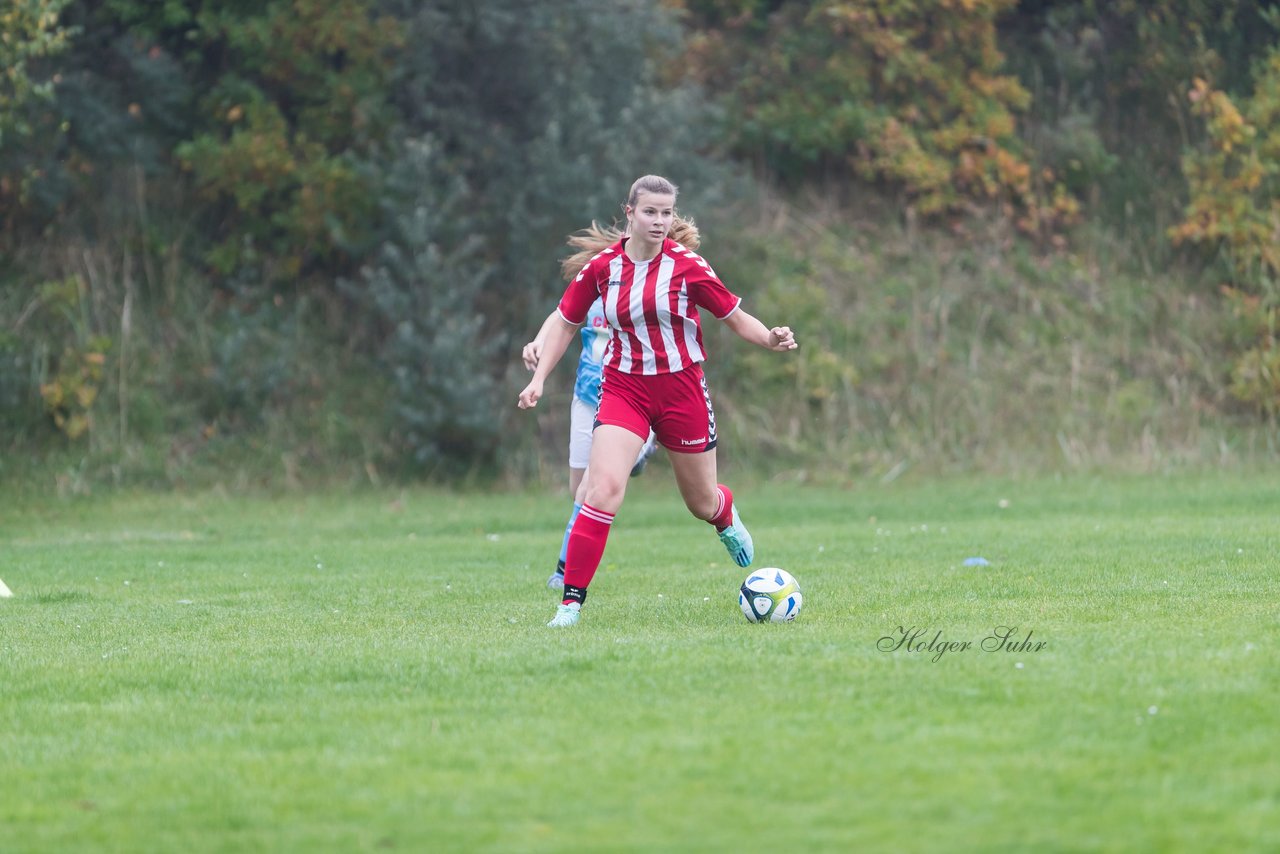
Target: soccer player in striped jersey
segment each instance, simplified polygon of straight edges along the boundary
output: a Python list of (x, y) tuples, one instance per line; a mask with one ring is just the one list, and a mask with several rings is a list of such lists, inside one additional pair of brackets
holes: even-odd
[(577, 623), (588, 586), (600, 564), (612, 520), (622, 504), (631, 466), (651, 428), (668, 453), (680, 493), (691, 513), (713, 525), (736, 564), (746, 567), (753, 559), (754, 547), (727, 487), (717, 482), (715, 415), (700, 364), (705, 358), (698, 308), (708, 311), (746, 341), (783, 353), (798, 347), (793, 332), (786, 326), (769, 328), (740, 307), (741, 300), (727, 289), (704, 258), (669, 236), (674, 220), (677, 188), (664, 177), (649, 175), (634, 182), (625, 207), (627, 234), (588, 258), (567, 258), (565, 265), (583, 264), (570, 282), (558, 306), (559, 323), (549, 328), (534, 376), (518, 398), (521, 409), (533, 408), (542, 396), (545, 379), (559, 361), (595, 298), (601, 298), (613, 333), (605, 357), (601, 395), (596, 414), (586, 498), (569, 536), (562, 603), (548, 626), (563, 627)]

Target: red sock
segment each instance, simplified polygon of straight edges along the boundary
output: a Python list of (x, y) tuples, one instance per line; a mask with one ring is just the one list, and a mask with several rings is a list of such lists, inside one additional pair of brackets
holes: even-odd
[[(571, 531), (566, 555), (565, 586), (586, 589), (600, 564), (614, 515), (596, 509), (584, 503)], [(567, 598), (563, 604), (570, 604)]]
[(718, 484), (719, 502), (716, 515), (709, 519), (709, 523), (716, 527), (718, 531), (722, 530), (732, 524), (733, 498), (731, 490), (723, 484)]

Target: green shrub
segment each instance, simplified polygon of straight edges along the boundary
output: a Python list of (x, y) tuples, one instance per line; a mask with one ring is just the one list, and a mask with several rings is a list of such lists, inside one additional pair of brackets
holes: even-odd
[(997, 228), (959, 238), (858, 221), (842, 210), (825, 208), (822, 215), (776, 214), (768, 220), (788, 223), (783, 230), (754, 230), (741, 238), (745, 247), (722, 261), (722, 253), (709, 255), (731, 288), (744, 295), (746, 307), (769, 325), (787, 323), (796, 329), (802, 347), (783, 357), (742, 345), (717, 332), (709, 370), (727, 438), (725, 456), (821, 478), (899, 472), (908, 467), (936, 470), (999, 470), (1087, 468), (1114, 464), (1148, 469), (1199, 458), (1208, 437), (1228, 424), (1223, 411), (1222, 315), (1216, 302), (1199, 296), (1195, 277), (1165, 277), (1159, 289), (1127, 269), (1131, 259), (1103, 253), (1105, 238), (1094, 252), (1041, 255)]

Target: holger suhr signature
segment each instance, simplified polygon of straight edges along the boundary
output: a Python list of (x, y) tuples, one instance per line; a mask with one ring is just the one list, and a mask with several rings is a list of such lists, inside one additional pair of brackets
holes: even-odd
[(880, 652), (893, 652), (900, 651), (931, 654), (931, 661), (938, 662), (948, 653), (962, 653), (977, 649), (983, 652), (1035, 653), (1047, 648), (1048, 641), (1032, 640), (1033, 631), (1029, 629), (1021, 635), (1017, 626), (998, 626), (989, 634), (976, 642), (969, 640), (953, 640), (945, 638), (943, 631), (914, 626), (907, 627), (899, 625), (895, 632), (880, 638), (876, 645)]

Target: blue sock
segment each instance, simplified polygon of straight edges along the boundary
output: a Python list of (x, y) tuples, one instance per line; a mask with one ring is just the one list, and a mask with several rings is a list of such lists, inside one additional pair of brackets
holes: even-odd
[(575, 521), (583, 505), (575, 503), (573, 506), (573, 510), (567, 522), (558, 561), (563, 565), (566, 559), (569, 538)]

